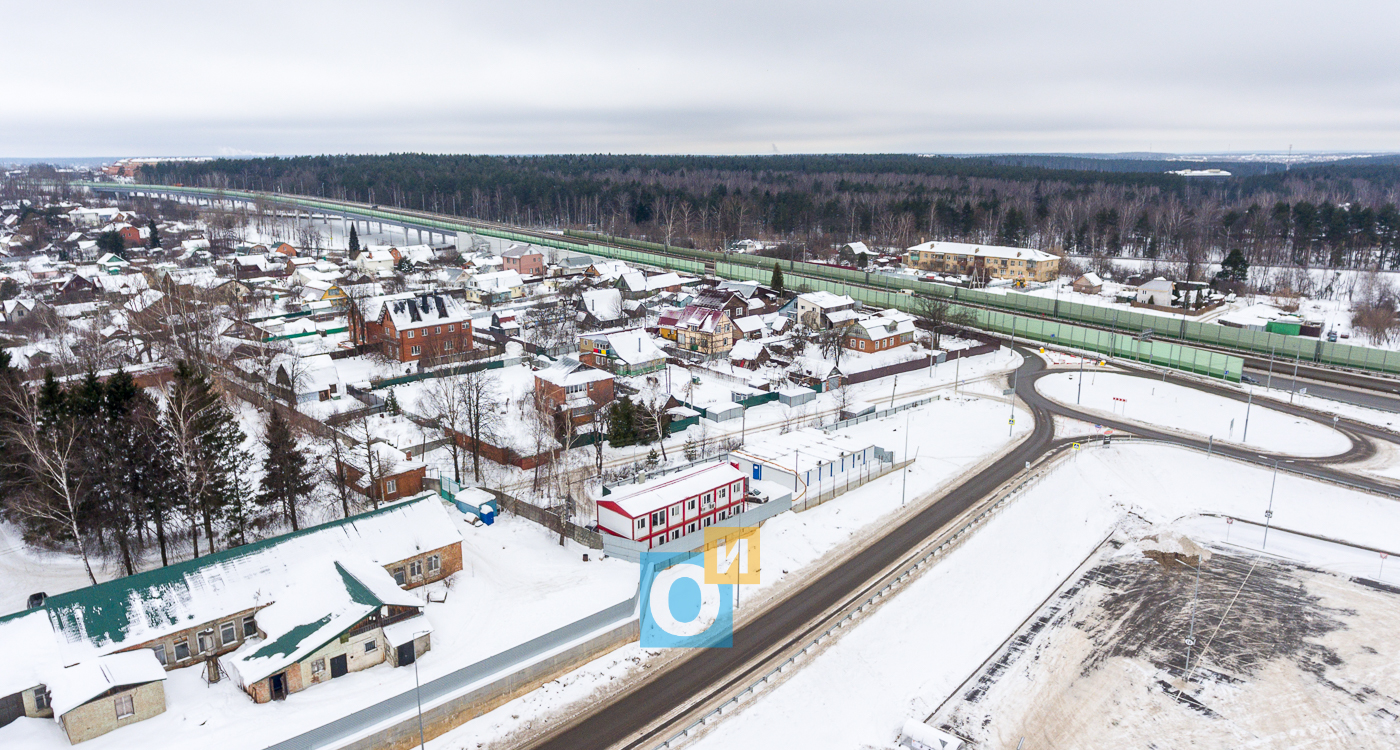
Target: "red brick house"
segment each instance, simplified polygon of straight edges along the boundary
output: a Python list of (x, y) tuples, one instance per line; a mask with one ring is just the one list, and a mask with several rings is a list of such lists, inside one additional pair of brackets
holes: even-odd
[(401, 362), (418, 361), (425, 357), (449, 356), (470, 351), (474, 344), (470, 312), (466, 306), (451, 297), (435, 293), (408, 293), (377, 297), (365, 302), (362, 307), (351, 304), (349, 327), (352, 341), (357, 346), (380, 346), (386, 356)]
[(535, 391), (554, 411), (567, 416), (575, 425), (586, 423), (597, 408), (613, 401), (615, 397), (613, 375), (602, 370), (582, 364), (579, 360), (571, 356), (566, 356), (553, 366), (535, 373)]
[(545, 270), (544, 255), (532, 245), (516, 245), (502, 253), (503, 270), (516, 272), (523, 276), (543, 276)]
[(846, 328), (843, 341), (845, 348), (860, 352), (882, 351), (909, 344), (914, 340), (914, 316), (895, 309), (889, 309), (877, 314), (863, 318)]
[(337, 462), (338, 467), (345, 477), (350, 487), (356, 491), (380, 502), (391, 502), (418, 494), (422, 491), (427, 466), (409, 455), (384, 443), (374, 443), (374, 472), (380, 478), (371, 486), (366, 468), (367, 455), (362, 447), (354, 449), (344, 460)]

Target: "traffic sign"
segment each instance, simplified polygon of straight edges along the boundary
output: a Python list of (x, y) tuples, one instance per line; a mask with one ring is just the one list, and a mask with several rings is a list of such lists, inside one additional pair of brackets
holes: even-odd
[(1233, 518), (1227, 518), (1226, 521), (1227, 521), (1227, 525), (1232, 524), (1233, 524)]

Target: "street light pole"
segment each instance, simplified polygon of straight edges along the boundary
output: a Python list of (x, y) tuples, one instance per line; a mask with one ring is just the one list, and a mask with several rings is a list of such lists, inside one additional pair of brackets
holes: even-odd
[(1247, 443), (1247, 436), (1250, 412), (1252, 405), (1252, 388), (1249, 389), (1249, 398), (1247, 404), (1246, 416), (1244, 426), (1243, 428), (1242, 441)]
[(1273, 477), (1271, 481), (1271, 487), (1268, 508), (1265, 513), (1266, 521), (1264, 531), (1263, 542), (1261, 548), (1266, 549), (1267, 545), (1267, 538), (1270, 526), (1272, 515), (1272, 508), (1279, 464), (1279, 459), (1275, 458)]
[(1084, 363), (1084, 358), (1081, 354), (1081, 358), (1079, 370), (1079, 379), (1076, 400), (1076, 405), (1080, 404), (1080, 400), (1082, 395), (1083, 369)]
[(417, 703), (418, 715), (418, 720), (420, 732), (420, 749), (425, 748), (425, 742), (422, 711), (421, 696), (421, 688), (419, 680), (418, 664), (418, 660), (416, 652), (416, 638), (420, 635), (427, 634), (427, 631), (414, 633), (411, 643), (415, 651), (414, 658), (415, 690), (415, 695)]

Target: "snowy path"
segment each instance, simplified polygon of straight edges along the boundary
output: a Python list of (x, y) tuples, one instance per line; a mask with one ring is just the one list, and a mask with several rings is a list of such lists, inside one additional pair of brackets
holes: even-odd
[[(1352, 445), (1345, 435), (1310, 420), (1285, 414), (1256, 404), (1250, 405), (1182, 386), (1142, 377), (1110, 372), (1084, 373), (1081, 393), (1078, 372), (1048, 374), (1037, 381), (1037, 389), (1045, 396), (1064, 405), (1159, 427), (1178, 429), (1228, 442), (1239, 443), (1261, 450), (1310, 457), (1333, 456), (1347, 451)], [(1246, 414), (1248, 418), (1248, 433), (1245, 441)]]

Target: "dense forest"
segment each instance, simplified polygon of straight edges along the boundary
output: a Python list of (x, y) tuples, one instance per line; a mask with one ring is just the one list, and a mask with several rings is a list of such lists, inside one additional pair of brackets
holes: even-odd
[[(1178, 264), (1184, 273), (1197, 278), (1231, 249), (1241, 249), (1254, 267), (1400, 268), (1400, 161), (1391, 156), (1285, 167), (1275, 163), (1055, 156), (958, 157), (903, 155), (682, 156), (577, 155), (508, 157), (457, 155), (392, 154), (246, 159), (167, 163), (142, 173), (144, 179), (158, 182), (300, 193), (434, 211), (528, 226), (587, 228), (685, 246), (719, 248), (734, 240), (752, 237), (780, 242), (786, 251), (821, 255), (844, 242), (862, 240), (881, 247), (903, 248), (929, 239), (1003, 243), (1106, 258), (1134, 256)], [(1169, 171), (1215, 167), (1232, 172), (1231, 178), (1189, 178)]]

